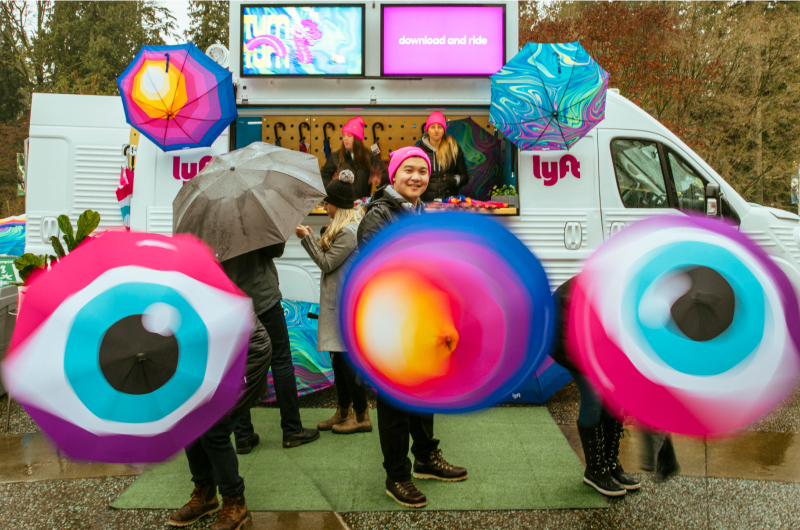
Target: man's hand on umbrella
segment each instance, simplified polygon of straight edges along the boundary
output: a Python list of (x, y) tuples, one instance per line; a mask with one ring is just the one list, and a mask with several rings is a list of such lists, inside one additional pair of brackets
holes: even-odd
[(312, 229), (308, 226), (298, 225), (298, 226), (295, 231), (296, 236), (301, 239), (313, 233)]

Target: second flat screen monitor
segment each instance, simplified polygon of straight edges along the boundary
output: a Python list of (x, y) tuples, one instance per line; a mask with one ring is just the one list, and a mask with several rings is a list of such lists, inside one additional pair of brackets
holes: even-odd
[(382, 52), (381, 75), (388, 76), (486, 76), (493, 75), (502, 68), (505, 62), (505, 5), (400, 5), (382, 4)]

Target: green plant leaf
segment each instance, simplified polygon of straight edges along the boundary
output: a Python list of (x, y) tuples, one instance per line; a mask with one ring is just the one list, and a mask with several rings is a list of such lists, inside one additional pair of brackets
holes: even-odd
[(14, 262), (16, 267), (20, 273), (19, 276), (24, 283), (35, 268), (46, 268), (47, 262), (47, 257), (43, 255), (38, 256), (31, 253), (26, 253), (21, 256)]
[(100, 215), (97, 211), (87, 210), (80, 215), (78, 222), (78, 229), (76, 239), (75, 246), (79, 245), (80, 243), (96, 229), (100, 221)]
[(63, 258), (66, 254), (63, 247), (61, 243), (55, 236), (51, 236), (50, 240), (54, 250), (58, 258)]
[(63, 239), (67, 246), (68, 250), (72, 250), (75, 245), (75, 241), (73, 229), (70, 219), (67, 215), (60, 215), (58, 218), (58, 224), (62, 234)]

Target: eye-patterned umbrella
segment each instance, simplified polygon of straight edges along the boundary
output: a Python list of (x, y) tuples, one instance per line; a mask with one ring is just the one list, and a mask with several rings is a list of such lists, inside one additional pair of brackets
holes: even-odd
[(537, 44), (529, 43), (496, 74), (491, 77), (491, 98), (490, 121), (522, 150), (563, 150), (568, 149), (604, 118), (608, 75), (583, 48), (578, 42)]
[(2, 361), (3, 383), (49, 437), (71, 458), (107, 462), (153, 462), (166, 460), (194, 440), (234, 407), (242, 392), (244, 366), (252, 322), (252, 302), (228, 279), (205, 245), (190, 236), (169, 237), (131, 232), (109, 232), (78, 247), (49, 271), (32, 278), (8, 353)]
[(619, 414), (632, 415), (649, 428), (699, 436), (720, 434), (744, 427), (770, 410), (794, 390), (800, 369), (800, 316), (796, 295), (788, 278), (762, 249), (733, 227), (707, 218), (660, 217), (639, 222), (615, 235), (590, 257), (575, 283), (569, 317), (573, 359), (599, 391), (607, 405)]
[(118, 86), (129, 123), (165, 151), (210, 146), (228, 125), (237, 117), (231, 72), (221, 67), (203, 53), (192, 43), (178, 45), (160, 46), (143, 46), (132, 62), (117, 79)]

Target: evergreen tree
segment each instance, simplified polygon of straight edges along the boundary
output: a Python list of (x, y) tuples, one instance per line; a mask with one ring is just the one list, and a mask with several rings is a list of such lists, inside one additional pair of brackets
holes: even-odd
[(189, 29), (184, 34), (186, 39), (192, 42), (204, 53), (211, 44), (220, 43), (229, 48), (229, 15), (230, 3), (226, 1), (214, 0), (209, 1), (190, 1), (189, 14), (191, 20)]

